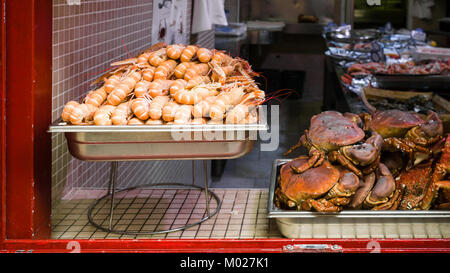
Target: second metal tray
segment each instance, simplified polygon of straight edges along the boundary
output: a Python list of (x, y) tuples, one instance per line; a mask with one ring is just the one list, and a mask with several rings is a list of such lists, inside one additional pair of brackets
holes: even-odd
[(450, 75), (404, 75), (400, 74), (396, 75), (374, 74), (374, 79), (378, 88), (384, 89), (399, 90), (406, 90), (433, 91), (450, 92)]

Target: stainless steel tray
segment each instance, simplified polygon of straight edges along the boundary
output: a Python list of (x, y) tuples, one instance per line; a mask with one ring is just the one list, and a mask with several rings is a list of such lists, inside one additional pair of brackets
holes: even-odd
[(112, 126), (80, 126), (68, 125), (64, 122), (57, 121), (50, 126), (48, 133), (65, 133), (70, 153), (75, 157), (81, 160), (94, 161), (123, 161), (146, 160), (158, 160), (205, 159), (230, 159), (239, 157), (251, 151), (257, 136), (257, 132), (269, 130), (266, 122), (260, 121), (255, 124), (198, 125), (134, 125)]
[(403, 210), (387, 211), (356, 210), (345, 210), (335, 213), (326, 213), (306, 211), (285, 210), (277, 208), (273, 201), (276, 184), (276, 180), (279, 174), (279, 171), (282, 165), (292, 160), (293, 159), (278, 159), (273, 162), (272, 168), (271, 179), (268, 201), (268, 217), (283, 221), (285, 223), (290, 223), (292, 224), (301, 223), (302, 219), (307, 218), (317, 218), (321, 217), (336, 218), (450, 218), (450, 210), (431, 210), (423, 211), (415, 210), (407, 211)]
[(449, 92), (450, 80), (450, 75), (421, 75), (399, 74), (392, 75), (384, 74), (374, 74), (374, 79), (378, 87), (383, 89), (400, 90), (405, 90), (434, 91)]

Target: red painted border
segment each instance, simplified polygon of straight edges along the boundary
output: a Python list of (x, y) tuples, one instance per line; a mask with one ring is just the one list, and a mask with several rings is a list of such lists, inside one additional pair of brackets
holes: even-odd
[(51, 121), (52, 69), (52, 0), (24, 0), (22, 1), (6, 1), (5, 9), (6, 25), (6, 140), (6, 213), (7, 217), (5, 234), (7, 238), (49, 238), (50, 234), (51, 184), (51, 135), (46, 132)]
[(5, 240), (4, 251), (9, 252), (71, 252), (79, 249), (80, 252), (149, 252), (158, 253), (181, 252), (214, 253), (278, 253), (282, 252), (283, 246), (297, 244), (336, 244), (342, 246), (344, 252), (372, 252), (374, 243), (379, 244), (381, 253), (398, 253), (407, 252), (411, 253), (438, 252), (450, 253), (450, 244), (449, 240), (439, 239), (416, 239), (412, 240), (398, 239), (162, 239), (143, 239), (139, 240), (123, 239), (97, 239), (93, 240)]
[(369, 252), (373, 250), (367, 244), (374, 241), (380, 244), (381, 252), (450, 252), (450, 240), (446, 239), (317, 239), (158, 239), (133, 240), (127, 239), (63, 240), (50, 239), (50, 232), (51, 144), (50, 135), (46, 131), (51, 121), (51, 44), (52, 0), (34, 0), (11, 1), (1, 0), (1, 15), (6, 14), (6, 25), (4, 15), (1, 20), (0, 50), (1, 56), (0, 91), (0, 206), (0, 252), (30, 251), (35, 252), (70, 252), (74, 250), (69, 246), (79, 244), (81, 252), (262, 252), (282, 252), (283, 246), (290, 244), (337, 244), (342, 246), (345, 252)]
[[(5, 23), (4, 16), (1, 16), (0, 25), (0, 248), (3, 248), (3, 241), (5, 238), (5, 230), (6, 222), (5, 211), (6, 205), (5, 201), (6, 197), (5, 191), (6, 179), (6, 167), (5, 163), (6, 153), (6, 140), (5, 123), (6, 117), (5, 104), (6, 100), (5, 89), (5, 73), (6, 71), (5, 66), (6, 62), (5, 39)], [(0, 14), (4, 15), (5, 7), (5, 0), (0, 0)]]

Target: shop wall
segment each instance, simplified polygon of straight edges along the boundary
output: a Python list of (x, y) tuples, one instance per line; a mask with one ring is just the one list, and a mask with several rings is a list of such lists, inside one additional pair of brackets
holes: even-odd
[[(269, 19), (278, 20), (288, 23), (297, 23), (299, 15), (313, 15), (322, 18), (327, 18), (334, 19), (335, 13), (335, 6), (338, 1), (332, 0), (293, 0), (289, 1), (281, 0), (241, 0), (241, 13), (240, 18), (245, 21), (250, 20), (265, 20)], [(230, 2), (234, 0), (226, 0)], [(264, 5), (260, 3), (264, 1)]]
[(448, 2), (444, 0), (436, 0), (431, 8), (432, 18), (430, 19), (421, 19), (414, 16), (412, 18), (412, 29), (418, 28), (422, 28), (424, 30), (429, 31), (433, 31), (439, 30), (439, 20), (446, 16)]
[(237, 17), (240, 17), (239, 11), (239, 7), (240, 3), (242, 0), (225, 0), (224, 5), (227, 16), (228, 23), (229, 22), (239, 22), (240, 20), (241, 19)]
[[(79, 6), (75, 5), (69, 6), (66, 0), (53, 0), (53, 30), (52, 121), (58, 120), (67, 101), (72, 100), (80, 101), (91, 88), (90, 83), (110, 67), (110, 62), (133, 56), (151, 45), (152, 17), (153, 1), (145, 0), (83, 0)], [(63, 134), (52, 134), (52, 200), (56, 202), (77, 188), (106, 188), (109, 177), (109, 162), (87, 162), (78, 160), (72, 157), (67, 149), (67, 144)], [(123, 187), (152, 182), (169, 181), (179, 182), (187, 173), (191, 174), (191, 161), (148, 161), (146, 162), (123, 162), (119, 163), (118, 187)], [(187, 41), (208, 47), (214, 47), (214, 35), (212, 31), (206, 31), (192, 36), (188, 33)], [(187, 13), (191, 15), (192, 3), (189, 0)], [(188, 20), (189, 27), (191, 19), (189, 15)]]

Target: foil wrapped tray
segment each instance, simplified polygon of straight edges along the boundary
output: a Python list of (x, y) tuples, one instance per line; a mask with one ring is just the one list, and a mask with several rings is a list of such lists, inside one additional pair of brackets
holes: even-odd
[(50, 126), (48, 133), (64, 133), (67, 140), (69, 152), (77, 159), (89, 161), (121, 161), (154, 160), (211, 159), (230, 159), (240, 157), (251, 151), (259, 131), (268, 131), (268, 126), (266, 122), (260, 121), (254, 124), (192, 125), (134, 125), (110, 126), (68, 125), (64, 122), (57, 121)]
[(337, 31), (326, 32), (325, 36), (328, 41), (332, 41), (342, 43), (351, 43), (370, 42), (378, 39), (381, 37), (381, 33), (377, 30), (373, 29), (362, 29), (358, 30), (351, 30), (347, 33), (344, 33)]

